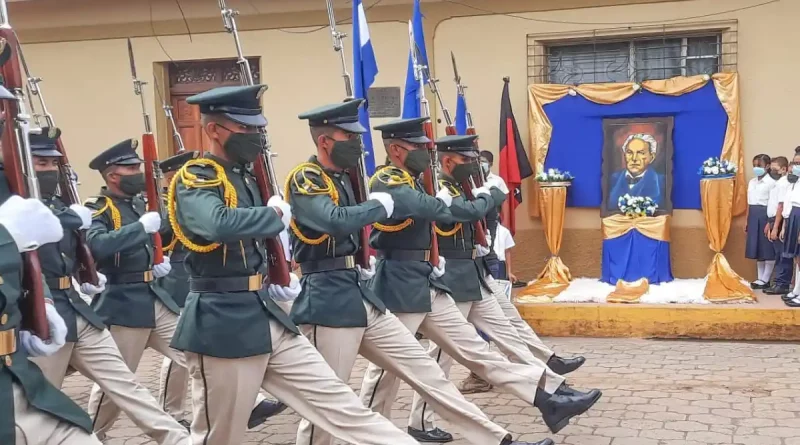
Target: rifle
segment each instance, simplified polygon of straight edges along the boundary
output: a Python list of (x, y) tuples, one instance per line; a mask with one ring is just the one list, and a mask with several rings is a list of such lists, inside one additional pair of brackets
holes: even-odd
[[(37, 97), (41, 114), (34, 114), (34, 118), (37, 124), (41, 126), (40, 117), (44, 119), (44, 125), (51, 130), (56, 130), (57, 137), (55, 141), (56, 148), (61, 154), (59, 160), (60, 182), (59, 186), (61, 197), (67, 205), (82, 204), (78, 190), (77, 176), (69, 161), (60, 133), (57, 128), (53, 118), (48, 109), (39, 83), (44, 79), (40, 77), (33, 77), (30, 72), (23, 53), (21, 46), (18, 46), (19, 58), (27, 79), (27, 86), (28, 100), (33, 110), (34, 106), (33, 96)], [(85, 230), (76, 230), (77, 241), (76, 250), (76, 260), (79, 266), (78, 279), (80, 283), (89, 283), (98, 287), (99, 280), (94, 259), (86, 239)]]
[[(336, 30), (336, 24), (332, 2), (332, 0), (326, 0), (330, 28), (333, 44), (333, 48), (340, 56), (342, 75), (344, 81), (346, 96), (345, 101), (354, 100), (352, 81), (351, 77), (347, 69), (347, 65), (344, 51), (342, 41), (347, 35)], [(367, 200), (369, 183), (366, 168), (366, 164), (363, 149), (362, 153), (355, 168), (346, 170), (355, 194), (356, 202), (361, 204)], [(357, 264), (366, 269), (370, 269), (369, 228), (364, 226), (359, 232), (359, 238), (361, 247), (356, 257)]]
[[(18, 53), (19, 43), (9, 21), (6, 0), (0, 0), (0, 39), (4, 40), (5, 45), (2, 49), (3, 58), (7, 59), (0, 69), (4, 87), (16, 97), (0, 101), (2, 108), (0, 115), (3, 127), (2, 136), (2, 152), (4, 168), (11, 192), (25, 198), (40, 199), (40, 192), (30, 148), (29, 133), (30, 133), (29, 118), (25, 106), (22, 77)], [(23, 265), (23, 279), (22, 284), (24, 297), (20, 303), (23, 327), (30, 329), (40, 338), (45, 341), (50, 339), (49, 325), (46, 316), (44, 282), (38, 252), (34, 251), (22, 253)]]
[[(457, 95), (461, 97), (464, 103), (467, 127), (466, 132), (467, 135), (475, 135), (477, 134), (474, 126), (471, 114), (468, 108), (465, 93), (467, 87), (461, 83), (461, 78), (458, 72), (455, 56), (451, 50), (451, 57), (454, 74), (454, 78), (457, 88)], [(483, 186), (487, 180), (482, 170), (479, 170), (479, 174), (474, 176), (474, 180), (478, 186)], [(475, 144), (477, 150), (478, 147), (478, 142), (476, 139)]]
[[(253, 172), (264, 204), (273, 196), (280, 196), (279, 188), (272, 159), (275, 155), (271, 150), (271, 146), (266, 127), (266, 125), (258, 128), (261, 135), (262, 151), (253, 164)], [(227, 7), (224, 0), (218, 0), (225, 30), (233, 36), (237, 54), (237, 65), (239, 66), (241, 79), (244, 85), (255, 85), (249, 63), (243, 54), (235, 18), (238, 12)], [(288, 286), (290, 282), (290, 276), (282, 245), (278, 238), (269, 238), (265, 240), (266, 244), (270, 283), (282, 286)]]
[[(454, 135), (457, 133), (448, 109), (442, 100), (440, 91), (438, 88), (438, 79), (434, 79), (428, 71), (428, 83), (431, 90), (435, 95), (438, 103), (439, 103), (446, 126), (446, 135)], [(484, 219), (480, 219), (474, 223), (475, 229), (474, 233), (475, 241), (482, 246), (489, 247), (489, 241), (487, 240), (485, 227), (487, 227), (486, 223)], [(460, 184), (465, 196), (469, 200), (475, 200), (472, 190), (476, 187), (474, 179), (471, 175), (468, 179)], [(427, 71), (427, 67), (424, 69)]]
[(171, 127), (173, 140), (176, 148), (176, 155), (186, 151), (183, 141), (182, 136), (179, 131), (172, 111), (173, 107), (166, 102), (160, 90), (156, 76), (154, 79), (154, 87), (162, 103), (162, 108)]
[[(409, 28), (410, 50), (415, 80), (419, 82), (419, 93), (421, 116), (429, 118), (423, 125), (423, 130), (430, 141), (426, 147), (429, 152), (430, 158), (430, 165), (423, 173), (423, 185), (427, 194), (434, 196), (438, 193), (439, 189), (438, 176), (438, 156), (434, 139), (433, 128), (430, 119), (430, 107), (424, 91), (426, 67), (422, 65), (419, 50), (415, 42), (412, 21), (408, 22)], [(435, 222), (431, 222), (431, 239), (430, 262), (433, 267), (439, 267), (439, 251), (438, 240), (435, 228)]]
[[(139, 80), (137, 74), (131, 40), (127, 40), (132, 79), (134, 87), (134, 93), (140, 97), (143, 118), (144, 120), (144, 132), (141, 139), (143, 147), (144, 170), (146, 187), (147, 210), (151, 212), (156, 212), (161, 216), (161, 197), (159, 193), (162, 175), (158, 163), (158, 154), (153, 133), (151, 129), (150, 120), (145, 104), (143, 89), (147, 82)], [(163, 260), (163, 246), (160, 233), (156, 232), (153, 236), (154, 257), (153, 260), (154, 264), (160, 264)]]

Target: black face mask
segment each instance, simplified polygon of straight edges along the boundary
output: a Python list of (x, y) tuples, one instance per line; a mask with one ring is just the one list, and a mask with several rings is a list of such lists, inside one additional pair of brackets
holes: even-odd
[(223, 147), (232, 162), (240, 164), (248, 164), (254, 162), (262, 150), (262, 137), (260, 133), (240, 133), (229, 131), (230, 135)]
[(47, 171), (37, 172), (36, 175), (39, 185), (41, 194), (45, 197), (49, 197), (54, 196), (56, 192), (60, 181), (60, 173), (57, 169), (52, 171)]
[(459, 164), (454, 167), (452, 173), (453, 178), (458, 182), (463, 182), (469, 179), (469, 177), (473, 175), (478, 173), (478, 165), (473, 162), (467, 162), (469, 163)]
[(797, 182), (799, 177), (798, 176), (793, 174), (789, 174), (787, 177), (787, 180), (791, 183), (795, 183)]
[(412, 176), (418, 176), (427, 169), (430, 165), (431, 158), (427, 150), (419, 149), (414, 151), (407, 151), (407, 155), (404, 161), (404, 166)]
[(770, 171), (769, 174), (772, 179), (778, 180), (781, 176), (782, 175), (778, 172), (774, 171)]
[(356, 166), (362, 155), (363, 150), (359, 139), (353, 139), (342, 141), (332, 139), (334, 142), (333, 148), (330, 154), (331, 160), (336, 167), (343, 169), (347, 169)]
[(145, 187), (145, 178), (144, 173), (135, 173), (137, 174), (124, 175), (120, 175), (120, 179), (119, 186), (120, 190), (127, 195), (132, 196), (140, 193), (144, 191)]

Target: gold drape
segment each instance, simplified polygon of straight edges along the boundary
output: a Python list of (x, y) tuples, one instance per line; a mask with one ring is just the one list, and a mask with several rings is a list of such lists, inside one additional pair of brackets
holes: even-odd
[[(519, 292), (517, 302), (541, 302), (541, 297), (553, 298), (565, 290), (572, 278), (569, 270), (558, 255), (561, 247), (566, 208), (567, 186), (539, 186), (539, 203), (541, 207), (542, 220), (547, 244), (551, 255), (545, 267), (535, 282)], [(536, 301), (528, 301), (532, 298)]]
[(738, 300), (748, 300), (755, 301), (756, 297), (750, 288), (742, 282), (742, 278), (733, 270), (721, 252), (725, 246), (730, 229), (732, 217), (732, 206), (734, 199), (734, 178), (726, 178), (722, 179), (701, 179), (701, 197), (707, 235), (710, 242), (710, 248), (716, 253), (709, 267), (706, 286), (703, 294), (705, 299), (714, 302), (722, 302)]
[(641, 278), (633, 282), (627, 282), (622, 280), (618, 280), (614, 291), (607, 296), (607, 303), (638, 303), (640, 299), (649, 289), (649, 281), (645, 278)]
[(670, 215), (662, 215), (655, 217), (642, 217), (632, 218), (619, 214), (602, 219), (603, 239), (612, 239), (621, 236), (634, 229), (638, 231), (649, 238), (661, 241), (670, 242)]
[[(671, 79), (646, 81), (641, 84), (641, 88), (656, 94), (676, 96), (698, 90), (712, 80), (719, 99), (728, 116), (728, 122), (720, 158), (736, 163), (739, 167), (732, 210), (734, 215), (740, 215), (746, 211), (746, 183), (744, 179), (744, 164), (739, 106), (739, 86), (737, 73), (717, 73), (710, 78), (706, 76), (676, 77)], [(529, 86), (529, 131), (531, 158), (534, 162), (533, 166), (536, 172), (543, 171), (552, 134), (552, 124), (544, 111), (543, 107), (564, 97), (572, 89), (586, 99), (599, 104), (613, 104), (625, 100), (634, 94), (637, 90), (634, 83), (607, 83), (572, 86), (555, 84), (534, 84)], [(538, 203), (538, 194), (530, 193), (529, 212), (531, 217), (539, 217), (541, 213)]]

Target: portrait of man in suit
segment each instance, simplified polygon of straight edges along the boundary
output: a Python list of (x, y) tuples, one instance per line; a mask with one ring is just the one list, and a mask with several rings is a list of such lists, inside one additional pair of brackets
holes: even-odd
[(652, 198), (658, 206), (659, 213), (671, 211), (670, 193), (671, 179), (672, 143), (671, 139), (672, 117), (664, 118), (630, 119), (607, 119), (604, 123), (606, 135), (604, 153), (604, 213), (608, 214), (618, 212), (618, 199), (625, 194)]

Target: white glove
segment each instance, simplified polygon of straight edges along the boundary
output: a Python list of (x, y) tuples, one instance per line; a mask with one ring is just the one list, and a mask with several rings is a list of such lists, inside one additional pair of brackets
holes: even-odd
[(81, 218), (82, 224), (79, 229), (84, 230), (88, 229), (91, 225), (92, 221), (92, 211), (88, 208), (82, 205), (78, 204), (73, 204), (68, 207), (74, 212)]
[(483, 194), (488, 196), (491, 197), (491, 193), (490, 193), (488, 188), (484, 186), (480, 187), (478, 187), (474, 189), (472, 189), (472, 193), (473, 197), (477, 198), (479, 195)]
[(436, 193), (436, 198), (441, 200), (448, 208), (452, 205), (452, 196), (449, 191), (447, 187), (443, 187)]
[(387, 193), (383, 192), (371, 192), (368, 197), (368, 200), (376, 200), (380, 202), (385, 209), (387, 214), (387, 218), (391, 218), (394, 208), (394, 201), (391, 195)]
[(147, 212), (139, 218), (139, 222), (143, 225), (145, 232), (149, 234), (153, 234), (158, 232), (161, 226), (161, 217), (159, 213), (155, 212)]
[(270, 284), (268, 287), (268, 293), (273, 300), (280, 302), (285, 302), (292, 301), (298, 297), (302, 289), (298, 277), (294, 273), (290, 273), (290, 282), (288, 287), (285, 287), (274, 284)]
[(440, 278), (444, 275), (446, 262), (445, 257), (441, 256), (439, 258), (439, 265), (438, 267), (434, 267), (430, 275), (431, 280), (432, 279), (436, 279)]
[(20, 342), (30, 356), (36, 357), (39, 356), (48, 356), (52, 355), (60, 349), (65, 343), (67, 332), (67, 328), (63, 319), (58, 313), (55, 307), (50, 304), (46, 304), (46, 315), (49, 327), (50, 335), (50, 340), (46, 342), (41, 339), (29, 331), (20, 331)]
[(481, 245), (476, 245), (476, 253), (477, 257), (483, 257), (489, 254), (490, 253), (490, 249)]
[(376, 272), (376, 259), (374, 256), (370, 256), (369, 262), (370, 268), (368, 269), (363, 269), (360, 265), (356, 267), (359, 273), (360, 280), (366, 281), (371, 279), (375, 276)]
[(505, 182), (501, 178), (496, 176), (492, 176), (485, 181), (485, 186), (490, 188), (492, 187), (496, 188), (505, 194), (509, 194), (509, 190)]
[(291, 206), (286, 202), (278, 195), (273, 195), (268, 201), (267, 206), (275, 208), (280, 210), (282, 214), (281, 220), (283, 224), (285, 229), (289, 227), (292, 216)]
[(171, 270), (170, 258), (168, 256), (164, 256), (163, 261), (159, 264), (154, 265), (153, 270), (153, 274), (155, 278), (159, 278), (167, 276)]
[(80, 292), (88, 296), (93, 296), (102, 293), (105, 289), (105, 285), (107, 281), (106, 276), (101, 273), (97, 272), (98, 278), (98, 285), (96, 286), (90, 283), (84, 283), (80, 285)]
[(60, 241), (63, 236), (63, 229), (58, 219), (49, 208), (37, 199), (26, 199), (13, 194), (0, 208), (0, 225), (4, 226), (15, 242), (20, 252), (35, 250), (42, 245)]

